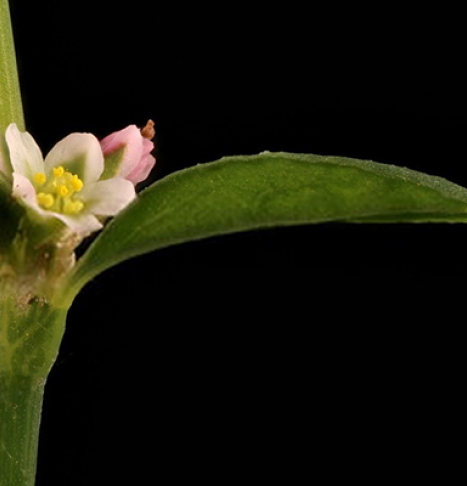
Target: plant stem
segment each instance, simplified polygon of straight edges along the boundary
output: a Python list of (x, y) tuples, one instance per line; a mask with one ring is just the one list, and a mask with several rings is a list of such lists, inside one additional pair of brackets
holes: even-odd
[(6, 278), (0, 277), (0, 486), (33, 486), (35, 478), (40, 419), (44, 387), (48, 374), (57, 355), (64, 329), (67, 309), (57, 308), (46, 302), (44, 298), (33, 297), (27, 293), (22, 294), (20, 288)]
[(17, 69), (15, 52), (8, 0), (0, 0), (0, 133), (3, 133), (8, 125), (13, 122), (17, 124), (20, 130), (25, 130), (24, 120), (19, 81)]
[(44, 380), (9, 374), (11, 375), (0, 375), (0, 486), (34, 486), (35, 479), (40, 420), (44, 387)]

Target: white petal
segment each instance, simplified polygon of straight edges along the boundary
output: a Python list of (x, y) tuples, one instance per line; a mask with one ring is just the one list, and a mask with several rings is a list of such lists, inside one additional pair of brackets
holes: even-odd
[(21, 174), (32, 180), (35, 174), (39, 172), (44, 172), (44, 168), (43, 157), (40, 149), (31, 135), (27, 132), (20, 132), (15, 123), (9, 125), (6, 131), (5, 136), (9, 148), (11, 164), (14, 172)]
[(86, 133), (72, 133), (57, 143), (52, 149), (46, 157), (45, 162), (46, 172), (49, 173), (54, 167), (63, 166), (66, 170), (78, 175), (84, 184), (93, 182), (99, 179), (104, 169), (104, 159), (100, 144), (98, 140), (94, 135)]
[(42, 209), (38, 204), (35, 189), (29, 179), (21, 174), (14, 172), (13, 175), (13, 188), (12, 195), (35, 212), (35, 213), (44, 218), (56, 217), (56, 213)]
[(111, 216), (115, 215), (128, 205), (136, 196), (135, 190), (133, 185), (130, 181), (118, 177), (86, 185), (79, 197), (82, 198), (86, 205), (86, 210), (94, 214), (100, 215)]
[(40, 209), (37, 203), (36, 194), (35, 189), (29, 179), (22, 174), (17, 172), (13, 172), (13, 182), (12, 193), (14, 197), (21, 200), (28, 205), (36, 209), (36, 207)]
[(59, 213), (51, 213), (55, 217), (60, 220), (70, 228), (74, 232), (84, 237), (96, 231), (100, 230), (103, 226), (96, 217), (91, 214), (66, 215)]
[(55, 218), (60, 220), (74, 232), (84, 236), (91, 234), (92, 232), (100, 230), (103, 226), (96, 217), (90, 214), (67, 215), (42, 209), (37, 202), (36, 192), (32, 184), (27, 178), (22, 175), (17, 173), (13, 173), (13, 196), (21, 200), (26, 205), (40, 216), (44, 218)]

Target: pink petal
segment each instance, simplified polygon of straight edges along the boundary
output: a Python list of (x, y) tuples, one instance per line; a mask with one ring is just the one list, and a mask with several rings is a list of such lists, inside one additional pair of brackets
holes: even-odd
[(144, 180), (148, 177), (156, 162), (156, 160), (151, 154), (145, 154), (142, 158), (138, 167), (131, 173), (127, 176), (127, 180), (131, 181), (135, 185)]
[(123, 160), (118, 175), (124, 178), (131, 172), (133, 171), (140, 161), (142, 154), (142, 137), (140, 132), (136, 125), (131, 125), (117, 132), (115, 132), (104, 138), (101, 142), (101, 147), (104, 154), (104, 157), (124, 147), (125, 149)]
[(155, 158), (149, 154), (154, 148), (154, 143), (143, 137), (140, 131), (136, 125), (131, 125), (121, 130), (115, 132), (104, 138), (101, 142), (101, 147), (105, 157), (120, 149), (124, 148), (123, 158), (117, 175), (130, 181), (136, 184), (147, 178), (155, 163)]

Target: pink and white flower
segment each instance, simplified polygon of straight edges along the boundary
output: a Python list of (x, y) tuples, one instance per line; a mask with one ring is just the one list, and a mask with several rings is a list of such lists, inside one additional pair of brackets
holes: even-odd
[[(106, 171), (103, 151), (100, 143), (94, 135), (87, 133), (72, 133), (56, 144), (44, 159), (40, 149), (30, 134), (19, 130), (15, 124), (10, 124), (6, 131), (5, 137), (9, 153), (9, 161), (1, 160), (0, 169), (12, 185), (12, 195), (38, 217), (59, 219), (74, 232), (81, 236), (85, 236), (102, 228), (100, 217), (114, 216), (130, 203), (136, 196), (134, 184), (146, 177), (151, 163), (146, 152), (147, 144), (140, 140), (140, 149), (134, 148), (124, 159), (124, 164), (111, 176), (103, 177)], [(130, 144), (135, 144), (136, 137), (132, 135)], [(129, 131), (134, 132), (133, 128), (128, 127)]]

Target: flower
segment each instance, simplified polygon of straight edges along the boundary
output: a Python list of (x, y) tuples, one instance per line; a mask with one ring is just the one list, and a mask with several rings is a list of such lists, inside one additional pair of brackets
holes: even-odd
[(112, 177), (117, 175), (131, 181), (134, 185), (146, 179), (154, 166), (156, 161), (151, 152), (154, 148), (154, 144), (150, 139), (154, 137), (155, 132), (153, 128), (154, 124), (150, 119), (141, 132), (136, 125), (131, 125), (119, 131), (113, 133), (104, 138), (101, 142), (101, 147), (104, 154), (106, 169), (103, 178)]
[(72, 133), (56, 144), (48, 154), (44, 160), (40, 149), (30, 134), (19, 130), (15, 124), (10, 124), (6, 130), (5, 137), (9, 152), (11, 168), (3, 162), (0, 169), (12, 183), (12, 195), (36, 215), (43, 218), (55, 218), (63, 222), (73, 232), (83, 237), (102, 228), (100, 216), (114, 216), (130, 203), (136, 195), (133, 183), (118, 175), (103, 180), (104, 168), (104, 158), (100, 143), (94, 135), (87, 133)]

